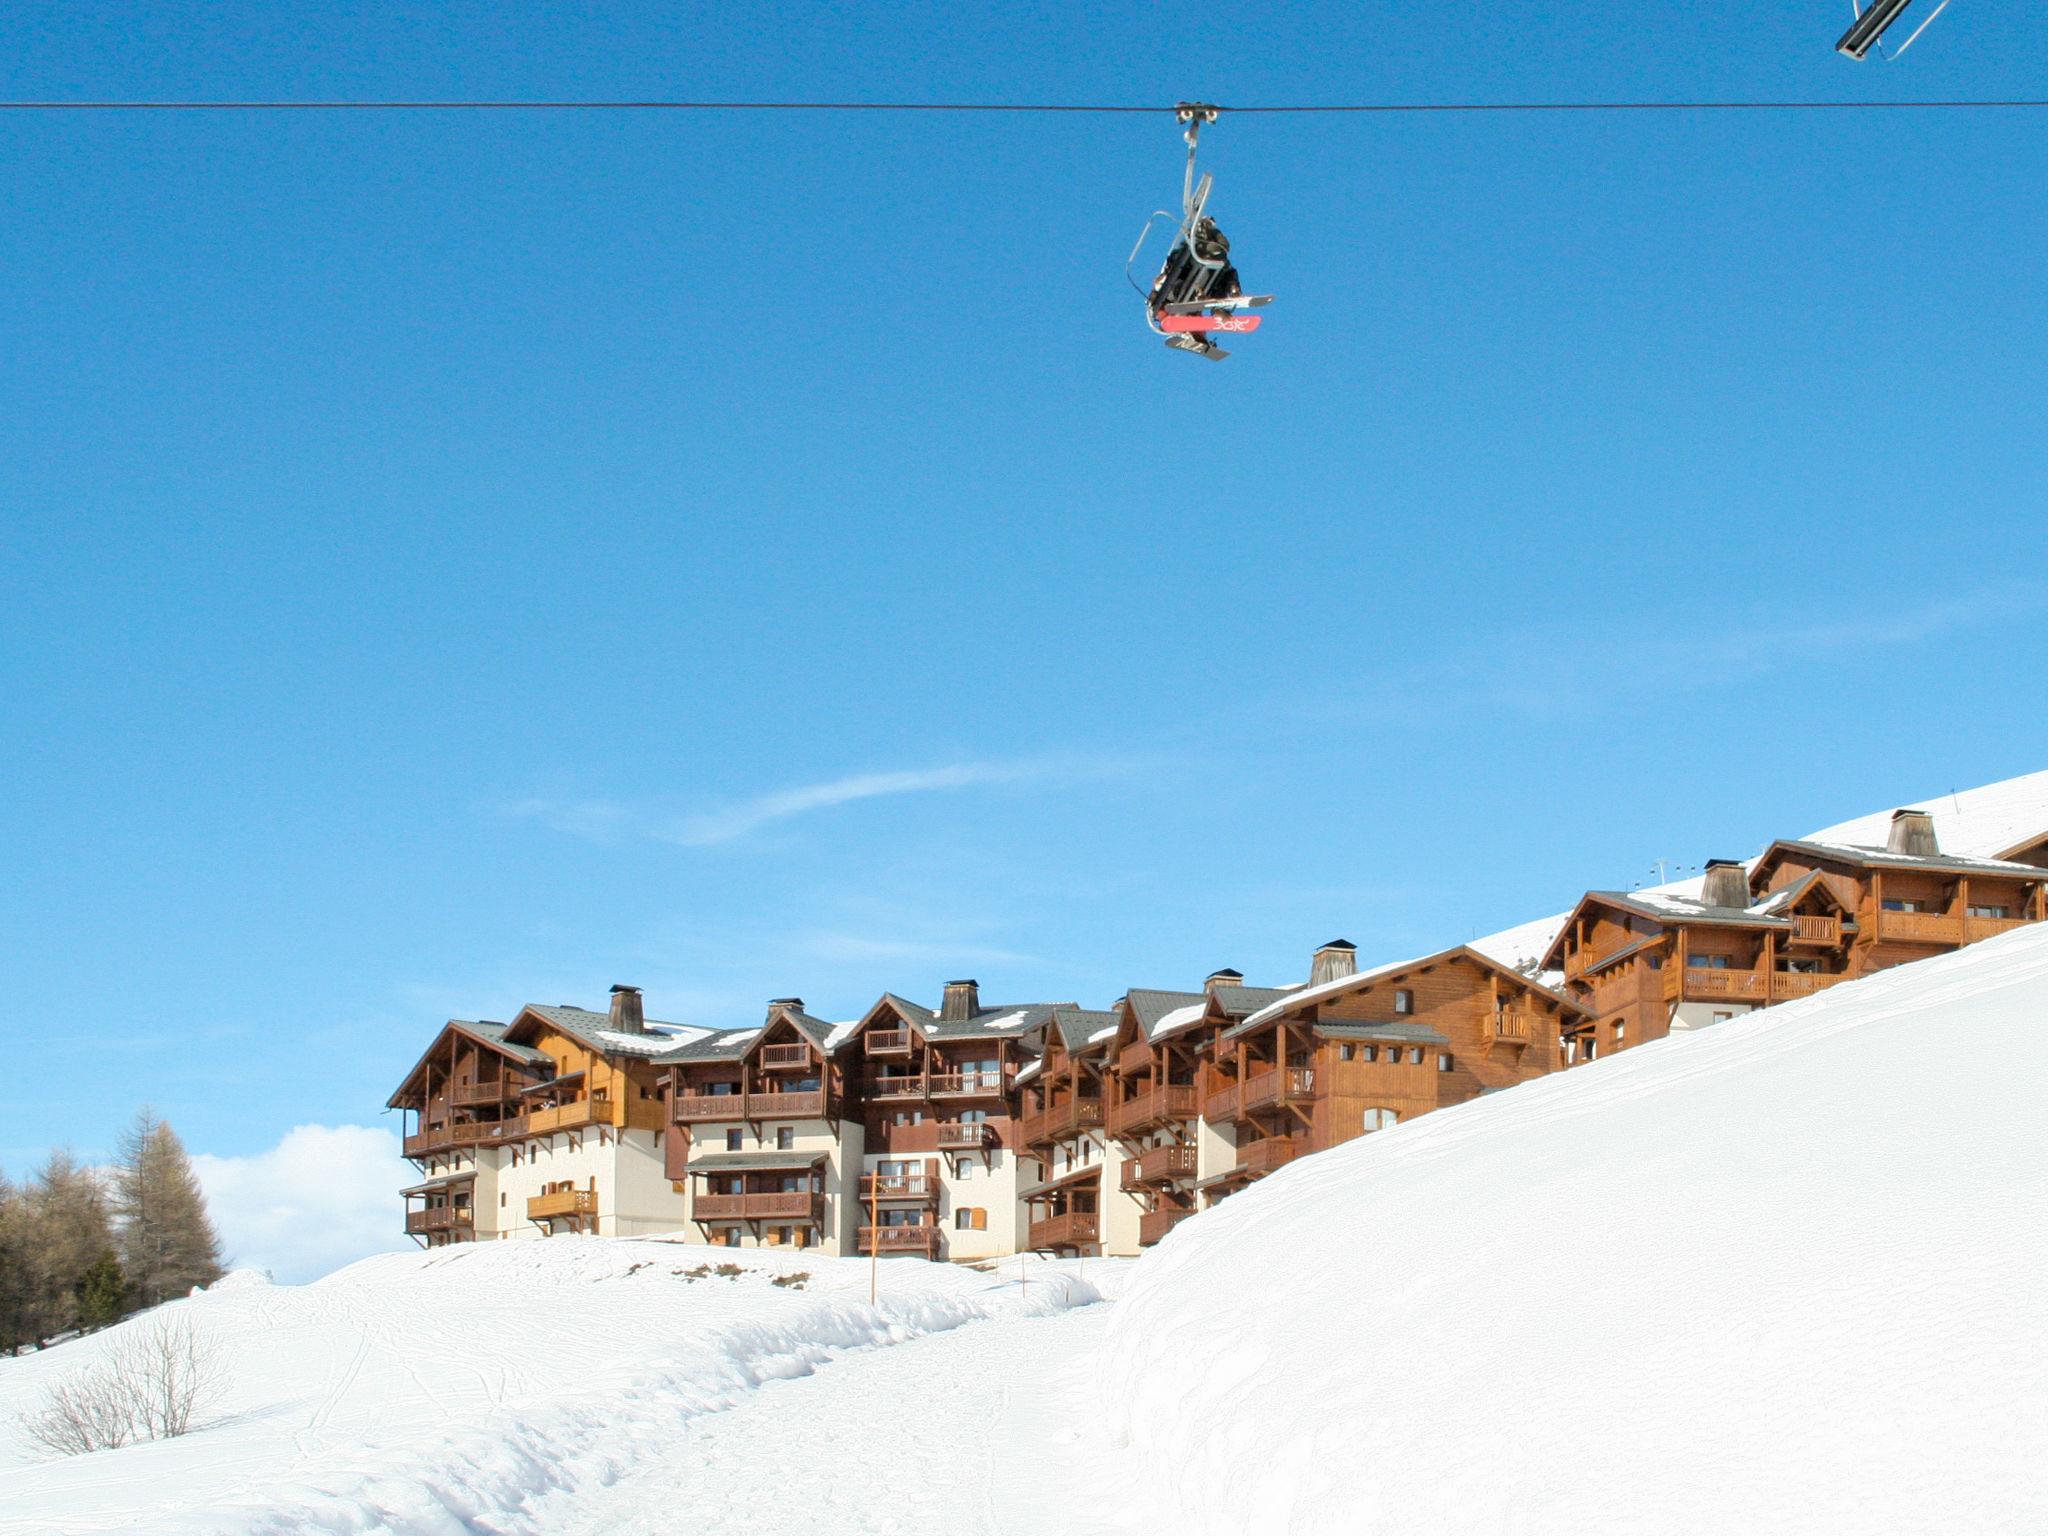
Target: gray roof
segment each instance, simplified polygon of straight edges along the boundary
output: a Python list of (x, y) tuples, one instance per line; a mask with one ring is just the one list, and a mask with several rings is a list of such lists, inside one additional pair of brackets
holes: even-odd
[(653, 1059), (663, 1065), (693, 1062), (738, 1062), (762, 1032), (758, 1026), (720, 1032), (662, 1053)]
[(774, 1171), (781, 1172), (807, 1170), (824, 1161), (826, 1156), (823, 1151), (814, 1153), (790, 1152), (726, 1153), (690, 1157), (686, 1168), (689, 1173), (730, 1173), (754, 1171)]
[(885, 994), (883, 1000), (891, 1005), (928, 1040), (941, 1041), (969, 1038), (1017, 1038), (1043, 1030), (1050, 1022), (1055, 1009), (1074, 1006), (1070, 1003), (1018, 1003), (998, 1005), (982, 1005), (977, 1013), (966, 1019), (956, 1020), (943, 1019), (933, 1012), (894, 994)]
[(1789, 925), (1789, 919), (1773, 912), (1762, 912), (1753, 907), (1731, 907), (1712, 905), (1694, 898), (1661, 892), (1588, 891), (1587, 897), (1621, 907), (1633, 913), (1663, 922), (1702, 922), (1736, 926), (1781, 928)]
[[(617, 1038), (634, 1033), (614, 1029), (609, 1015), (568, 1005), (530, 1005), (521, 1011), (541, 1017), (591, 1049), (605, 1055), (618, 1055), (622, 1049)], [(694, 1030), (694, 1026), (648, 1019), (646, 1055), (660, 1054), (664, 1030)]]
[(1206, 1005), (1207, 997), (1206, 993), (1133, 988), (1126, 993), (1126, 998), (1144, 1036), (1149, 1040), (1160, 1020), (1167, 1015), (1180, 1009), (1199, 1004)]
[(452, 1173), (428, 1179), (420, 1183), (401, 1190), (401, 1196), (407, 1196), (427, 1193), (459, 1183), (473, 1183), (477, 1176), (476, 1170), (471, 1170), (466, 1172)]
[(1448, 1037), (1431, 1027), (1411, 1021), (1367, 1022), (1321, 1022), (1312, 1026), (1319, 1034), (1332, 1039), (1427, 1045), (1449, 1045)]
[(1244, 1018), (1278, 1001), (1287, 995), (1287, 989), (1259, 987), (1239, 987), (1221, 986), (1215, 989), (1214, 995), (1219, 1006), (1226, 1015), (1232, 1018)]
[(509, 1026), (501, 1022), (449, 1020), (449, 1024), (486, 1040), (509, 1057), (530, 1064), (542, 1064), (550, 1060), (545, 1053), (533, 1047), (508, 1042), (504, 1038)]
[(1948, 855), (1921, 856), (1895, 853), (1886, 849), (1799, 840), (1780, 840), (1773, 849), (1793, 849), (1814, 856), (1871, 867), (1962, 873), (1983, 873), (2015, 878), (2041, 879), (2047, 873), (2041, 867), (1998, 860), (1990, 860)]
[[(1052, 1018), (1070, 1055), (1094, 1048), (1092, 1042), (1106, 1030), (1114, 1031), (1119, 1023), (1119, 1016), (1112, 1012), (1065, 1007), (1052, 1010)], [(1095, 1042), (1106, 1046), (1107, 1041)]]
[(1096, 1163), (1073, 1169), (1055, 1178), (1049, 1179), (1019, 1192), (1017, 1199), (1027, 1200), (1045, 1195), (1066, 1186), (1079, 1184), (1091, 1178), (1099, 1178), (1110, 1165), (1106, 1163)]

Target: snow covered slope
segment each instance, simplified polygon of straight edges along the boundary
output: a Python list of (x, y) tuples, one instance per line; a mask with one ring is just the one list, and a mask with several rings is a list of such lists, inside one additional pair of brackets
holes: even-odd
[[(365, 1260), (307, 1287), (236, 1283), (159, 1310), (189, 1321), (216, 1349), (230, 1380), (225, 1399), (188, 1438), (55, 1461), (25, 1442), (16, 1423), (55, 1377), (88, 1367), (121, 1330), (0, 1364), (0, 1534), (26, 1536), (107, 1531), (249, 1533), (345, 1530), (387, 1533), (539, 1530), (520, 1511), (600, 1486), (671, 1447), (692, 1418), (743, 1403), (761, 1383), (837, 1368), (836, 1358), (984, 1319), (1055, 1313), (1097, 1295), (1066, 1266), (1036, 1264), (1021, 1291), (1012, 1264), (1002, 1277), (909, 1259), (883, 1263), (881, 1308), (868, 1307), (866, 1262), (716, 1250), (651, 1240), (555, 1238), (545, 1242), (472, 1245)], [(1094, 1264), (1088, 1279), (1113, 1278), (1114, 1267)], [(773, 1280), (808, 1271), (802, 1289)]]
[(2048, 1531), (2048, 1254), (2048, 1051), (2048, 928), (2033, 928), (1449, 1109), (1296, 1163), (1177, 1230), (1142, 1264), (1112, 1320), (1104, 1371), (1114, 1424), (1139, 1454), (1163, 1529), (1298, 1536), (1379, 1532)]
[[(1995, 858), (2025, 839), (2048, 830), (2048, 770), (1964, 791), (1947, 791), (1928, 799), (1899, 803), (1930, 812), (1940, 846), (1946, 853), (1977, 858)], [(1570, 915), (1561, 912), (1473, 940), (1472, 947), (1510, 967), (1541, 959)], [(1877, 847), (1885, 847), (1894, 806), (1805, 835), (1807, 840)], [(1673, 895), (1698, 896), (1704, 877), (1695, 876), (1648, 889)]]

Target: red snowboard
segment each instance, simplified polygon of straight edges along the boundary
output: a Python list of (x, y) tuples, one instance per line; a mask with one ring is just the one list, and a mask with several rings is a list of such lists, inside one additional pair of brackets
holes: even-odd
[(1190, 315), (1165, 314), (1157, 317), (1160, 330), (1166, 334), (1223, 332), (1248, 333), (1260, 328), (1262, 317), (1256, 314)]

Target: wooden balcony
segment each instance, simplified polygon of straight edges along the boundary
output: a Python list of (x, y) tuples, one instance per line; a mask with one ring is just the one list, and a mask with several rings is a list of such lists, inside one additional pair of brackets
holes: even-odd
[(699, 1222), (734, 1220), (775, 1220), (814, 1223), (820, 1220), (824, 1196), (816, 1191), (765, 1191), (736, 1194), (699, 1194), (692, 1202), (692, 1218)]
[(863, 1226), (859, 1228), (858, 1251), (862, 1254), (919, 1254), (927, 1258), (937, 1258), (940, 1229), (935, 1225), (923, 1224), (900, 1226)]
[(1699, 966), (1670, 966), (1665, 971), (1664, 995), (1667, 1001), (1688, 1000), (1718, 1001), (1723, 1000), (1760, 1004), (1768, 1002), (1770, 990), (1768, 974), (1757, 970), (1743, 969), (1721, 969)]
[(929, 1078), (922, 1074), (880, 1075), (868, 1079), (866, 1090), (869, 1097), (878, 1100), (915, 1100), (927, 1098), (929, 1091)]
[(1849, 978), (1840, 974), (1808, 973), (1782, 971), (1771, 974), (1771, 997), (1774, 1002), (1790, 1000), (1812, 995)]
[(515, 1098), (525, 1084), (507, 1079), (495, 1079), (482, 1082), (458, 1082), (451, 1086), (449, 1095), (451, 1103), (462, 1106), (504, 1103)]
[(1163, 1209), (1142, 1214), (1139, 1221), (1139, 1241), (1141, 1246), (1150, 1246), (1159, 1242), (1174, 1226), (1194, 1213), (1188, 1210), (1176, 1209)]
[(871, 1201), (880, 1202), (935, 1204), (939, 1198), (941, 1185), (939, 1177), (932, 1170), (923, 1172), (891, 1174), (879, 1173), (863, 1174), (859, 1180), (859, 1198), (864, 1205)]
[(1261, 1109), (1278, 1107), (1315, 1096), (1315, 1082), (1313, 1068), (1272, 1069), (1247, 1077), (1242, 1088), (1239, 1110), (1240, 1118)]
[(522, 1114), (495, 1121), (454, 1123), (425, 1129), (404, 1139), (403, 1154), (409, 1158), (418, 1158), (443, 1151), (487, 1145), (518, 1139), (528, 1134), (528, 1116)]
[(1963, 918), (1953, 915), (1919, 912), (1898, 912), (1879, 909), (1875, 915), (1876, 936), (1879, 941), (1940, 944), (1960, 944), (1963, 940)]
[(1240, 1148), (1238, 1168), (1248, 1176), (1261, 1177), (1271, 1173), (1307, 1152), (1306, 1139), (1295, 1137), (1273, 1137), (1254, 1142)]
[(811, 1066), (815, 1058), (810, 1046), (800, 1044), (777, 1044), (762, 1047), (759, 1058), (759, 1064), (763, 1070), (799, 1069)]
[(1124, 1190), (1133, 1191), (1179, 1179), (1193, 1178), (1197, 1170), (1197, 1159), (1194, 1147), (1166, 1146), (1152, 1149), (1123, 1163), (1121, 1185)]
[(529, 1132), (536, 1135), (557, 1131), (571, 1130), (602, 1122), (610, 1123), (610, 1101), (604, 1096), (594, 1095), (589, 1098), (555, 1106), (530, 1109), (526, 1116)]
[(408, 1234), (428, 1234), (473, 1227), (473, 1213), (470, 1207), (441, 1206), (407, 1211), (405, 1217), (405, 1229)]
[(1103, 1126), (1103, 1103), (1099, 1097), (1073, 1099), (1030, 1117), (1024, 1123), (1025, 1144), (1048, 1144), (1079, 1135)]
[(1114, 1135), (1135, 1135), (1162, 1125), (1192, 1120), (1198, 1115), (1197, 1091), (1193, 1085), (1168, 1084), (1140, 1094), (1112, 1108), (1109, 1127)]
[(1081, 1246), (1099, 1241), (1099, 1215), (1094, 1212), (1070, 1212), (1031, 1222), (1028, 1231), (1028, 1247), (1034, 1250)]
[(914, 1040), (913, 1031), (906, 1027), (892, 1030), (871, 1030), (864, 1037), (865, 1052), (871, 1057), (907, 1057), (911, 1052)]
[(527, 1202), (527, 1217), (534, 1221), (575, 1217), (593, 1217), (597, 1214), (598, 1198), (596, 1191), (585, 1189), (581, 1190), (563, 1190), (530, 1197)]
[(671, 1108), (671, 1120), (678, 1124), (725, 1121), (735, 1122), (746, 1118), (745, 1095), (738, 1093), (696, 1093), (684, 1092), (674, 1096)]
[(1493, 1011), (1486, 1016), (1482, 1026), (1486, 1045), (1528, 1046), (1537, 1038), (1540, 1026), (1537, 1016), (1529, 1009), (1509, 1007)]
[(1002, 1097), (1006, 1090), (1002, 1072), (976, 1071), (934, 1073), (930, 1078), (929, 1093), (934, 1097)]
[(1237, 1120), (1242, 1091), (1237, 1085), (1209, 1093), (1202, 1102), (1202, 1117), (1211, 1123), (1224, 1124)]
[(938, 1149), (952, 1151), (978, 1151), (995, 1145), (995, 1131), (993, 1126), (985, 1121), (940, 1122), (937, 1133)]
[(746, 1111), (748, 1119), (821, 1119), (827, 1115), (827, 1094), (823, 1089), (794, 1091), (749, 1093), (746, 1097)]
[(1842, 920), (1837, 916), (1793, 915), (1787, 941), (1790, 945), (1801, 946), (1838, 947), (1842, 938)]
[(1119, 1052), (1115, 1062), (1117, 1072), (1124, 1077), (1133, 1077), (1151, 1070), (1154, 1064), (1153, 1046), (1141, 1038), (1130, 1043)]
[(1965, 916), (1963, 922), (1965, 942), (1972, 942), (1996, 936), (2028, 924), (2028, 919), (2016, 917), (1999, 918), (1991, 917)]

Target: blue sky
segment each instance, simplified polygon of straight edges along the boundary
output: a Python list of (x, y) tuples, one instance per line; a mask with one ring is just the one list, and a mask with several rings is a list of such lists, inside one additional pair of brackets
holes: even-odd
[[(1216, 965), (1291, 980), (1332, 935), (1392, 957), (1561, 908), (1575, 895), (1927, 793), (2041, 768), (2048, 309), (2048, 114), (1227, 119), (1208, 135), (1218, 212), (1248, 282), (1280, 298), (1223, 367), (1171, 355), (1144, 331), (1120, 267), (1144, 214), (1177, 194), (1181, 147), (1168, 119), (692, 116), (9, 116), (0, 121), (0, 854), (0, 955), (30, 1067), (1, 1088), (0, 1162), (15, 1170), (57, 1140), (97, 1153), (145, 1097), (208, 1153), (253, 1157), (295, 1124), (367, 1125), (437, 1022), (643, 984), (654, 1016), (731, 1025), (790, 992), (832, 1018), (969, 973), (994, 997), (1108, 1002), (1127, 985), (1189, 985)], [(1574, 6), (1558, 17), (1460, 6), (1306, 5), (1205, 16), (1177, 7), (486, 6), (18, 4), (0, 18), (6, 96), (662, 96), (1284, 101), (2044, 95), (2030, 9), (1970, 0), (1895, 67), (1848, 65), (1829, 51), (1849, 7)]]

